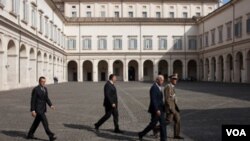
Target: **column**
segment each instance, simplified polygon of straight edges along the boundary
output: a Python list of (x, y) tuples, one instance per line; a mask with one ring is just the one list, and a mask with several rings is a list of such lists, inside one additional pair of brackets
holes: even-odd
[(98, 82), (98, 60), (93, 60), (93, 82)]
[(83, 82), (83, 61), (85, 61), (80, 59), (79, 62), (79, 66), (78, 64), (79, 68), (79, 82)]
[(143, 79), (144, 74), (143, 69), (144, 71), (143, 66), (143, 61), (145, 60), (139, 60), (138, 68), (139, 72), (139, 79), (137, 80), (142, 81), (144, 81), (144, 77)]
[(157, 64), (158, 60), (155, 59), (153, 63), (153, 75), (154, 73), (153, 77), (153, 81), (158, 75), (158, 70), (159, 72), (158, 67), (158, 62)]
[(221, 78), (220, 73), (222, 68), (221, 67), (220, 60), (219, 62), (219, 57), (218, 56), (214, 59), (216, 59), (215, 64), (216, 62), (216, 73), (215, 71), (216, 80), (214, 81), (218, 82), (222, 81), (220, 80)]
[(128, 80), (128, 64), (127, 59), (125, 59), (123, 65), (123, 78), (124, 82), (127, 82)]

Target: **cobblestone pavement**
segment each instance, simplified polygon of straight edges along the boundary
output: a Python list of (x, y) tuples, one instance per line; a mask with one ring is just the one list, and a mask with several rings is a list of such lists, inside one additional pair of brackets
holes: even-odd
[[(56, 133), (59, 141), (115, 141), (119, 140), (124, 141), (134, 141), (138, 140), (137, 133), (145, 128), (149, 122), (150, 116), (147, 112), (149, 101), (149, 89), (152, 83), (128, 82), (117, 82), (117, 87), (119, 98), (119, 121), (121, 129), (126, 132), (123, 134), (113, 134), (113, 123), (112, 118), (101, 127), (99, 133), (96, 133), (93, 128), (93, 124), (104, 114), (103, 101), (103, 88), (104, 82), (96, 83), (87, 82), (81, 83), (73, 83), (67, 83), (52, 85), (48, 85), (49, 95), (53, 103), (57, 107), (56, 111), (48, 110), (47, 116), (49, 121), (51, 130)], [(189, 82), (180, 82), (177, 88), (178, 102), (181, 109), (181, 118), (182, 124), (181, 133), (185, 140), (210, 141), (217, 141), (221, 140), (221, 124), (250, 124), (250, 85), (244, 84), (203, 83)], [(24, 141), (27, 133), (33, 121), (29, 111), (30, 105), (31, 88), (0, 92), (0, 141)], [(41, 140), (48, 140), (41, 123), (35, 135)], [(173, 127), (172, 124), (168, 126), (168, 141), (173, 141)], [(147, 141), (153, 141), (160, 140), (154, 138), (151, 131), (144, 139)]]

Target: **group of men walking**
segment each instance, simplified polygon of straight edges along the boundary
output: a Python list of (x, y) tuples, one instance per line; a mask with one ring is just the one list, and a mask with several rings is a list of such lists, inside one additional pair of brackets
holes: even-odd
[[(177, 74), (169, 76), (170, 83), (163, 87), (164, 81), (164, 76), (158, 75), (155, 82), (150, 89), (150, 102), (148, 111), (151, 115), (151, 121), (143, 131), (138, 133), (139, 140), (142, 140), (145, 135), (150, 131), (153, 130), (154, 135), (157, 136), (158, 132), (160, 132), (160, 141), (167, 141), (167, 133), (166, 126), (174, 120), (174, 139), (184, 139), (180, 135), (180, 111), (177, 105), (177, 99), (175, 91), (175, 86), (177, 82), (178, 78)], [(35, 119), (30, 129), (28, 134), (27, 139), (35, 139), (34, 134), (40, 122), (42, 123), (50, 141), (56, 140), (55, 134), (50, 131), (48, 122), (45, 114), (46, 112), (46, 103), (54, 110), (56, 109), (52, 104), (48, 96), (48, 92), (45, 86), (46, 78), (41, 76), (39, 79), (39, 85), (35, 87), (32, 91), (31, 104), (31, 111), (32, 115)], [(115, 128), (113, 132), (122, 134), (124, 132), (120, 130), (118, 122), (119, 118), (118, 109), (118, 100), (116, 86), (115, 88), (116, 76), (112, 73), (109, 78), (104, 87), (104, 101), (103, 105), (105, 108), (105, 115), (97, 122), (94, 125), (95, 130), (99, 132), (99, 127), (113, 115), (113, 120)], [(156, 124), (159, 122), (159, 125)]]

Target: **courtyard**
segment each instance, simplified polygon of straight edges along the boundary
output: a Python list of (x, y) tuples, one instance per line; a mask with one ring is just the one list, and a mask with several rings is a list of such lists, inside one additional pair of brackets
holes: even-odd
[[(48, 85), (49, 95), (52, 102), (56, 107), (55, 111), (49, 109), (47, 113), (47, 117), (49, 121), (51, 130), (56, 133), (59, 141), (107, 141), (111, 140), (134, 141), (138, 140), (137, 133), (145, 128), (150, 120), (150, 116), (147, 112), (149, 101), (149, 89), (152, 83), (130, 82), (117, 82), (116, 85), (118, 91), (119, 101), (119, 121), (121, 129), (126, 133), (118, 134), (113, 133), (113, 122), (111, 117), (100, 129), (98, 133), (93, 129), (93, 124), (104, 114), (103, 101), (103, 88), (104, 82), (92, 83), (94, 82), (85, 82), (81, 83), (73, 82), (67, 83)], [(244, 84), (220, 83), (198, 82), (180, 82), (177, 87), (176, 91), (178, 96), (178, 101), (181, 112), (181, 135), (188, 141), (217, 141), (221, 140), (221, 124), (250, 124), (250, 84)], [(31, 88), (26, 88), (22, 89), (14, 90), (0, 92), (0, 141), (24, 141), (27, 133), (33, 121), (29, 111), (30, 107)], [(35, 135), (40, 140), (48, 140), (41, 123)], [(168, 141), (174, 141), (173, 136), (173, 125), (168, 125)], [(151, 131), (144, 139), (146, 141), (151, 141), (160, 140), (154, 138)]]

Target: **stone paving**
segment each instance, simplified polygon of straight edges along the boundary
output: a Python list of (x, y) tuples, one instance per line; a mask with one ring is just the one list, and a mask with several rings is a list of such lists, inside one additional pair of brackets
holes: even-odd
[[(152, 83), (128, 82), (117, 82), (117, 87), (119, 98), (119, 107), (120, 127), (126, 133), (122, 134), (113, 134), (113, 123), (112, 118), (101, 127), (99, 133), (96, 133), (93, 128), (93, 124), (104, 114), (103, 101), (103, 88), (104, 82), (95, 83), (89, 82), (77, 83), (72, 82), (62, 84), (48, 85), (49, 95), (53, 103), (56, 107), (56, 111), (48, 110), (47, 116), (49, 121), (51, 130), (56, 133), (59, 141), (115, 141), (119, 140), (124, 141), (138, 141), (137, 132), (142, 130), (149, 122), (150, 116), (147, 112), (149, 101), (149, 89)], [(246, 84), (205, 83), (189, 82), (180, 82), (177, 87), (178, 102), (181, 109), (181, 117), (182, 124), (181, 133), (185, 138), (186, 141), (221, 141), (221, 124), (250, 124), (250, 85)], [(0, 141), (26, 141), (25, 137), (33, 121), (29, 111), (30, 105), (31, 88), (0, 92)], [(44, 141), (48, 140), (41, 123), (35, 135), (35, 136)], [(174, 141), (173, 136), (173, 129), (172, 124), (168, 126), (168, 141)], [(147, 141), (155, 141), (160, 140), (154, 138), (151, 131), (144, 139)]]

